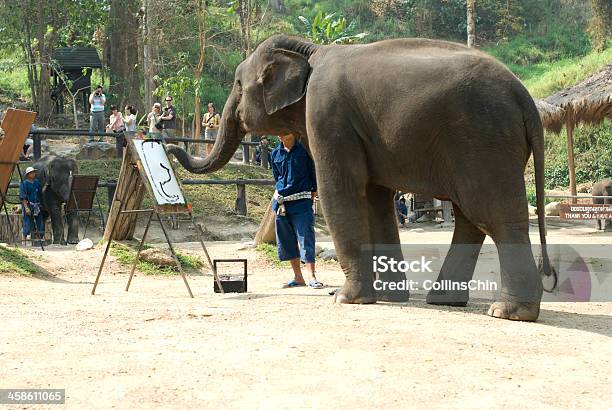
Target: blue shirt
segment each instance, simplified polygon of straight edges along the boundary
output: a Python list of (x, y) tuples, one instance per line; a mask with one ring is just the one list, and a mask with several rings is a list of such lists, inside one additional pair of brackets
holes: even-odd
[[(286, 196), (306, 191), (315, 193), (317, 189), (314, 162), (310, 157), (302, 144), (296, 141), (290, 151), (287, 151), (281, 142), (273, 151), (270, 156), (276, 191), (282, 196)], [(302, 199), (294, 201), (289, 201), (285, 202), (285, 208), (287, 213), (294, 214), (312, 211), (312, 199)], [(277, 201), (273, 201), (273, 209), (276, 211), (279, 207)]]
[(31, 203), (40, 203), (42, 195), (42, 187), (40, 181), (36, 180), (30, 181), (26, 179), (20, 185), (20, 189), (19, 200), (26, 200)]

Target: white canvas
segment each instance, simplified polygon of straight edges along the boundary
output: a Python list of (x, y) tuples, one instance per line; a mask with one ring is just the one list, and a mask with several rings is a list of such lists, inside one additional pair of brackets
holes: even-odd
[(157, 205), (180, 204), (185, 204), (184, 196), (178, 183), (172, 167), (161, 142), (154, 140), (139, 140), (135, 139), (133, 142), (142, 163), (148, 179), (153, 191)]

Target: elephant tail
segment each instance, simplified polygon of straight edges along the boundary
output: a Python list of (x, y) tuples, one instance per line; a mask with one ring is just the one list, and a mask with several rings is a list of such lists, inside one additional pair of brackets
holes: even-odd
[(539, 265), (539, 271), (545, 276), (553, 278), (553, 284), (550, 289), (544, 289), (548, 292), (552, 292), (556, 288), (558, 281), (558, 275), (555, 269), (551, 265), (546, 243), (545, 199), (544, 172), (545, 168), (544, 159), (544, 132), (540, 116), (536, 106), (530, 95), (526, 92), (529, 101), (524, 106), (525, 118), (524, 118), (528, 141), (531, 147), (534, 159), (537, 213), (540, 239), (542, 250), (542, 259)]

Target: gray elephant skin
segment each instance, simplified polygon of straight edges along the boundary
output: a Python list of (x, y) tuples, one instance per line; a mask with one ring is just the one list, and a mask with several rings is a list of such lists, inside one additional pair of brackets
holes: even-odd
[[(167, 148), (187, 170), (196, 173), (209, 173), (222, 168), (230, 159), (246, 133), (276, 135), (293, 132), (304, 143), (314, 159), (321, 203), (346, 280), (334, 299), (340, 303), (374, 303), (378, 300), (406, 301), (408, 293), (378, 292), (373, 288), (374, 273), (370, 263), (360, 263), (364, 244), (400, 244), (393, 200), (394, 190), (432, 195), (439, 199), (452, 201), (456, 222), (451, 247), (437, 280), (465, 282), (472, 278), (480, 247), (486, 235), (490, 235), (498, 247), (502, 277), (499, 295), (488, 310), (489, 315), (501, 318), (532, 321), (538, 318), (543, 287), (530, 245), (528, 233), (528, 204), (525, 191), (524, 170), (529, 157), (534, 154), (538, 209), (544, 209), (544, 186), (543, 129), (534, 101), (522, 84), (505, 66), (486, 54), (455, 43), (423, 39), (393, 39), (370, 44), (318, 46), (299, 38), (276, 35), (264, 41), (236, 70), (234, 85), (223, 110), (220, 131), (211, 154), (203, 159), (193, 158), (176, 145)], [(444, 305), (465, 306), (469, 298), (468, 291), (430, 291), (427, 303)], [(553, 275), (544, 245), (542, 257), (544, 275)], [(538, 215), (540, 241), (545, 244), (544, 211)], [(406, 278), (401, 273), (378, 276), (382, 280), (400, 281)]]
[[(612, 179), (605, 179), (594, 184), (591, 192), (592, 196), (612, 196)], [(607, 219), (605, 220), (597, 220), (597, 230), (612, 230), (612, 219)], [(593, 198), (593, 204), (603, 204), (612, 205), (612, 198)]]
[(51, 218), (53, 233), (53, 243), (56, 244), (75, 244), (79, 242), (78, 233), (79, 224), (77, 212), (67, 212), (66, 217), (68, 227), (67, 240), (64, 240), (64, 221), (62, 209), (64, 205), (68, 202), (69, 197), (71, 180), (70, 176), (78, 173), (78, 169), (77, 162), (70, 157), (49, 155), (42, 158), (33, 165), (37, 172), (37, 179), (40, 181), (43, 188), (43, 196), (42, 200), (43, 208)]

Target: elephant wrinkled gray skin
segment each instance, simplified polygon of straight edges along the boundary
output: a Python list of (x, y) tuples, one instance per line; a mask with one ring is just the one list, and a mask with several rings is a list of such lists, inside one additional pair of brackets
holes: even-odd
[[(612, 196), (612, 179), (605, 179), (594, 184), (592, 191), (592, 196)], [(597, 222), (597, 230), (612, 230), (612, 219), (600, 220), (600, 218)], [(593, 198), (593, 204), (605, 204), (612, 205), (612, 198)]]
[[(43, 188), (43, 196), (42, 200), (43, 208), (51, 218), (53, 233), (53, 244), (66, 244), (64, 237), (64, 220), (62, 212), (63, 204), (67, 203), (70, 191), (71, 180), (70, 176), (78, 173), (78, 166), (74, 159), (67, 157), (50, 155), (42, 158), (33, 165), (37, 172), (37, 179), (40, 181)], [(68, 225), (67, 242), (71, 244), (79, 243), (78, 232), (79, 225), (77, 212), (68, 212), (66, 216)]]
[[(226, 164), (239, 145), (244, 133), (273, 134), (293, 133), (299, 136), (314, 158), (322, 206), (346, 280), (334, 299), (340, 303), (374, 303), (378, 300), (406, 300), (407, 294), (377, 294), (373, 286), (373, 273), (369, 263), (360, 264), (364, 244), (399, 244), (393, 199), (394, 190), (427, 194), (453, 202), (456, 224), (451, 248), (437, 280), (465, 281), (472, 278), (479, 251), (486, 234), (492, 237), (499, 249), (502, 281), (500, 295), (488, 311), (492, 316), (516, 320), (537, 320), (543, 288), (530, 246), (524, 172), (528, 158), (534, 153), (538, 209), (544, 209), (544, 187), (543, 130), (536, 106), (521, 82), (504, 66), (488, 55), (455, 43), (422, 39), (394, 39), (370, 44), (318, 46), (298, 38), (277, 35), (266, 40), (237, 68), (233, 89), (224, 108), (220, 131), (211, 154), (203, 159), (195, 159), (175, 145), (167, 148), (187, 170), (197, 173), (213, 172)], [(432, 292), (427, 297), (427, 303), (466, 306), (469, 291)], [(545, 243), (544, 212), (538, 216), (541, 242)], [(545, 274), (553, 274), (544, 245), (543, 267)], [(380, 278), (384, 280), (403, 280), (405, 276), (397, 274)]]

